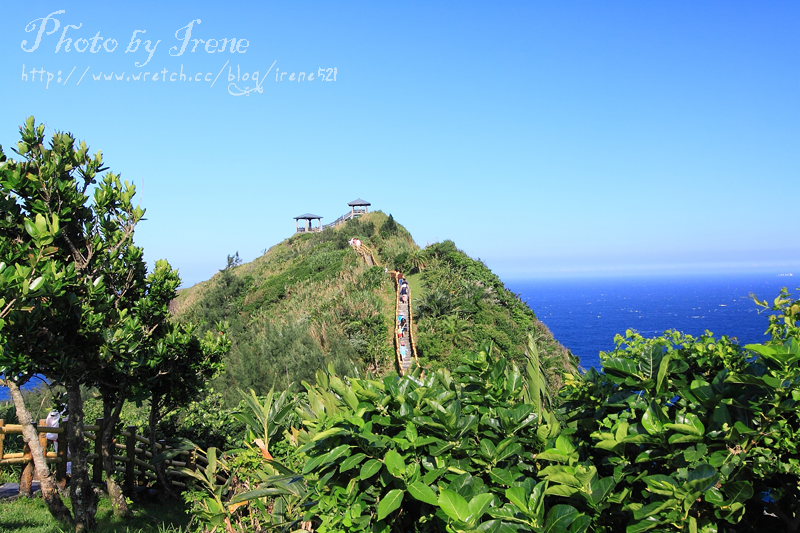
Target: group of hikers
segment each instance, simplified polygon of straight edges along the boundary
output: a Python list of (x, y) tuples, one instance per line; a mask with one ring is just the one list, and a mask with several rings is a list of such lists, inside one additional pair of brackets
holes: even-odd
[[(399, 345), (399, 352), (402, 359), (405, 360), (407, 356), (409, 347), (406, 342), (409, 337), (409, 322), (401, 310), (397, 315), (396, 333)], [(408, 304), (409, 300), (409, 287), (407, 282), (403, 277), (400, 271), (393, 272), (399, 291), (400, 303)]]
[(355, 238), (351, 238), (348, 242), (351, 247), (360, 248), (362, 244), (362, 240)]

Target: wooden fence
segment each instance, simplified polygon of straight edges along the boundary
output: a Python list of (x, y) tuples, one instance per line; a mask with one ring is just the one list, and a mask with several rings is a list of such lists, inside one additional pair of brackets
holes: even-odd
[[(153, 457), (170, 449), (161, 443), (156, 443), (156, 450), (150, 450), (149, 440), (143, 436), (137, 435), (135, 426), (128, 426), (126, 430), (119, 433), (114, 439), (115, 449), (119, 454), (114, 455), (116, 472), (124, 473), (123, 486), (126, 491), (130, 491), (139, 486), (145, 486), (156, 479), (155, 467), (148, 460), (152, 461)], [(39, 420), (37, 428), (39, 436), (39, 443), (46, 452), (46, 463), (55, 465), (56, 483), (62, 487), (66, 484), (67, 464), (70, 460), (67, 451), (66, 429), (47, 427), (44, 420)], [(25, 444), (22, 452), (14, 453), (4, 453), (4, 443), (6, 435), (22, 434), (22, 426), (18, 424), (4, 424), (4, 420), (0, 419), (0, 470), (5, 465), (24, 464), (20, 479), (20, 493), (29, 494), (34, 475), (34, 467), (29, 446)], [(191, 470), (205, 470), (206, 459), (194, 451), (177, 451), (173, 459), (164, 461), (170, 484), (185, 488), (185, 484), (172, 478), (187, 476), (181, 470), (185, 468)], [(94, 452), (88, 455), (93, 483), (103, 483), (103, 472), (100, 437), (104, 429), (104, 422), (101, 417), (92, 425), (83, 426), (87, 439), (94, 442)], [(57, 434), (57, 452), (48, 450), (47, 433)], [(183, 460), (176, 460), (179, 456)]]

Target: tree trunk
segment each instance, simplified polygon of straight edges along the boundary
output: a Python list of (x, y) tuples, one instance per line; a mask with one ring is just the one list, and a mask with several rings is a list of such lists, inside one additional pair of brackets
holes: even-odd
[(107, 490), (114, 515), (119, 518), (129, 517), (130, 513), (121, 487), (115, 477), (116, 472), (114, 459), (115, 447), (113, 439), (116, 427), (119, 421), (120, 413), (124, 403), (124, 395), (118, 390), (115, 398), (104, 398), (104, 430), (102, 436), (102, 460), (106, 478)]
[[(151, 400), (151, 406), (148, 423), (149, 432), (150, 450), (154, 457), (159, 454), (156, 446), (156, 428), (159, 418), (160, 404), (161, 398), (154, 394)], [(170, 498), (174, 498), (175, 494), (172, 490), (166, 474), (166, 462), (161, 462), (154, 465), (158, 482), (163, 493)]]
[(69, 381), (66, 385), (68, 396), (68, 444), (72, 460), (72, 474), (70, 486), (70, 494), (74, 516), (76, 533), (87, 531), (93, 531), (96, 527), (95, 516), (97, 508), (97, 495), (92, 486), (88, 472), (88, 461), (84, 428), (85, 418), (80, 386), (77, 382)]
[(61, 499), (49, 468), (46, 463), (45, 452), (40, 445), (38, 433), (33, 423), (32, 418), (25, 404), (18, 386), (12, 380), (7, 380), (6, 384), (10, 391), (16, 409), (17, 417), (22, 427), (23, 439), (29, 447), (34, 464), (36, 473), (39, 478), (43, 498), (50, 512), (57, 521), (73, 526), (72, 515)]

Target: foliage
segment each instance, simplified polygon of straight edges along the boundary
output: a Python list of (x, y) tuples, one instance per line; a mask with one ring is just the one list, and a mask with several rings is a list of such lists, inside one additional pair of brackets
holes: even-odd
[(234, 410), (226, 408), (222, 394), (214, 390), (208, 390), (194, 400), (170, 413), (161, 420), (158, 427), (159, 432), (162, 436), (180, 440), (185, 439), (204, 449), (212, 447), (226, 449), (231, 449), (239, 446), (239, 437), (244, 427), (233, 418)]
[[(406, 273), (422, 272), (426, 287), (413, 295), (418, 352), (427, 366), (454, 368), (462, 356), (487, 341), (493, 341), (497, 351), (524, 365), (528, 331), (533, 332), (543, 361), (552, 363), (544, 374), (551, 388), (560, 383), (560, 369), (569, 367), (566, 352), (520, 299), (505, 289), (501, 281), (481, 263), (467, 257), (448, 241), (419, 250), (406, 230), (392, 217), (377, 211), (324, 231), (295, 235), (272, 248), (253, 262), (236, 266), (232, 263), (209, 281), (180, 292), (176, 308), (181, 321), (196, 323), (201, 331), (211, 328), (216, 320), (229, 320), (232, 345), (225, 372), (216, 385), (231, 408), (240, 400), (234, 389), (254, 389), (257, 395), (265, 395), (273, 387), (279, 390), (303, 380), (313, 383), (316, 370), (333, 361), (339, 375), (349, 374), (354, 366), (384, 375), (396, 371), (392, 331), (394, 320), (395, 286), (383, 268), (399, 268)], [(369, 267), (347, 244), (354, 236), (369, 244), (381, 266)]]
[(4, 301), (0, 308), (0, 371), (9, 381), (26, 432), (28, 415), (15, 389), (38, 373), (65, 387), (69, 418), (67, 433), (73, 468), (70, 490), (74, 506), (72, 513), (64, 507), (49, 478), (35, 433), (26, 433), (42, 483), (44, 498), (55, 517), (69, 524), (74, 519), (76, 530), (93, 529), (97, 498), (88, 477), (84, 403), (84, 387), (96, 387), (102, 395), (107, 426), (100, 438), (109, 494), (116, 511), (125, 514), (125, 500), (115, 479), (113, 434), (126, 399), (151, 399), (150, 427), (155, 427), (159, 413), (191, 398), (219, 369), (219, 360), (228, 347), (224, 334), (197, 341), (190, 326), (168, 324), (168, 306), (181, 279), (166, 261), (159, 261), (148, 277), (142, 249), (134, 245), (132, 233), (145, 212), (133, 203), (135, 188), (112, 173), (106, 173), (101, 152), (91, 157), (85, 144), (64, 133), (56, 133), (45, 148), (44, 125), (36, 125), (32, 116), (20, 130), (22, 140), (16, 145), (21, 161), (6, 160), (0, 149), (0, 208), (0, 284)]
[[(782, 325), (767, 344), (741, 347), (727, 337), (715, 338), (709, 333), (697, 338), (671, 331), (649, 340), (631, 331), (618, 337), (615, 351), (601, 355), (603, 368), (583, 375), (565, 374), (559, 411), (562, 424), (544, 407), (528, 403), (541, 388), (542, 368), (531, 348), (527, 378), (488, 348), (477, 354), (466, 355), (455, 369), (398, 377), (341, 379), (331, 371), (318, 373), (316, 385), (305, 383), (307, 398), (296, 405), (302, 427), (287, 427), (283, 436), (297, 450), (287, 457), (259, 459), (256, 448), (238, 464), (248, 463), (248, 481), (220, 493), (221, 508), (235, 521), (250, 517), (295, 529), (304, 520), (318, 531), (590, 531), (605, 532), (674, 531), (723, 532), (771, 528), (790, 531), (800, 530), (800, 438), (800, 345), (792, 335), (797, 322), (783, 320), (799, 302), (784, 297), (775, 306)], [(263, 403), (252, 397), (251, 412), (284, 413), (285, 395), (276, 403), (271, 395)], [(282, 465), (288, 459), (299, 466), (296, 476)], [(276, 435), (280, 416), (274, 416), (269, 435)], [(249, 427), (265, 427), (251, 418)]]
[[(423, 294), (416, 294), (413, 299), (414, 315), (418, 325), (417, 351), (425, 365), (450, 368), (475, 346), (491, 341), (499, 352), (520, 365), (524, 365), (529, 352), (528, 335), (533, 334), (537, 352), (546, 367), (545, 375), (550, 391), (556, 391), (561, 384), (560, 373), (574, 366), (568, 353), (552, 336), (545, 326), (537, 320), (534, 313), (515, 295), (506, 289), (501, 280), (480, 261), (471, 258), (456, 248), (451, 240), (429, 246), (413, 257), (414, 265), (424, 265), (421, 275), (423, 283)], [(410, 255), (402, 260), (407, 264), (411, 261)]]
[[(264, 459), (260, 485), (242, 493), (217, 484), (207, 486), (210, 509), (225, 509), (218, 514), (217, 524), (245, 513), (258, 512), (253, 507), (272, 505), (271, 521), (275, 525), (295, 525), (308, 520), (317, 531), (474, 531), (536, 531), (543, 526), (550, 531), (583, 532), (588, 520), (569, 505), (559, 505), (540, 516), (534, 494), (540, 498), (544, 487), (535, 483), (536, 453), (558, 433), (558, 423), (548, 414), (548, 424), (541, 424), (533, 405), (523, 403), (524, 378), (517, 368), (499, 360), (491, 361), (488, 349), (465, 359), (452, 373), (443, 369), (423, 377), (419, 373), (405, 377), (389, 376), (380, 380), (355, 378), (344, 381), (330, 371), (318, 373), (316, 386), (306, 383), (307, 401), (295, 407), (304, 427), (286, 430), (286, 438), (297, 447), (295, 455), (303, 459), (300, 478), (271, 458)], [(269, 395), (261, 405), (254, 397), (250, 407), (255, 412), (283, 413), (284, 397), (274, 403)], [(250, 420), (250, 428), (260, 428), (264, 424)], [(240, 507), (246, 501), (251, 507)]]
[[(133, 320), (128, 303), (141, 294), (145, 269), (141, 249), (133, 245), (133, 230), (145, 212), (133, 203), (134, 187), (110, 172), (98, 178), (105, 169), (101, 153), (90, 156), (86, 145), (63, 133), (54, 134), (49, 146), (45, 146), (44, 125), (37, 125), (31, 116), (20, 130), (21, 140), (16, 147), (22, 161), (6, 161), (0, 167), (0, 194), (4, 214), (0, 227), (0, 261), (13, 265), (18, 277), (25, 278), (35, 269), (42, 275), (30, 282), (22, 278), (21, 289), (23, 296), (33, 288), (43, 292), (33, 297), (28, 293), (29, 305), (8, 310), (3, 327), (3, 348), (0, 354), (0, 369), (15, 384), (11, 391), (35, 374), (43, 374), (51, 381), (63, 383), (66, 389), (69, 409), (68, 439), (73, 455), (73, 479), (70, 489), (75, 505), (73, 512), (77, 528), (93, 527), (96, 500), (87, 475), (85, 443), (82, 426), (84, 417), (80, 386), (98, 383), (115, 354), (128, 353), (125, 349), (117, 350), (121, 345), (132, 346)], [(68, 522), (73, 519), (46, 478), (43, 482), (43, 493), (55, 517)], [(44, 465), (38, 446), (33, 445), (36, 463), (43, 469)], [(18, 255), (26, 247), (32, 254)]]
[(392, 215), (390, 214), (386, 220), (381, 226), (379, 232), (382, 237), (386, 238), (393, 235), (397, 235), (399, 228)]
[[(649, 340), (629, 331), (625, 338), (617, 337), (618, 349), (602, 357), (603, 373), (590, 370), (583, 378), (568, 384), (562, 409), (568, 421), (571, 455), (549, 450), (539, 456), (558, 462), (541, 472), (554, 483), (550, 490), (584, 510), (594, 510), (593, 527), (598, 531), (643, 531), (656, 528), (662, 531), (679, 531), (687, 526), (694, 531), (717, 531), (729, 524), (743, 524), (749, 529), (769, 525), (771, 518), (762, 512), (765, 506), (778, 515), (792, 532), (800, 525), (797, 485), (800, 461), (796, 444), (800, 426), (795, 405), (800, 396), (800, 351), (794, 338), (779, 344), (738, 346), (727, 338), (714, 339), (709, 333), (697, 339), (674, 332)], [(596, 501), (586, 499), (576, 474), (580, 470), (595, 480), (604, 496)], [(583, 507), (575, 502), (584, 498)]]

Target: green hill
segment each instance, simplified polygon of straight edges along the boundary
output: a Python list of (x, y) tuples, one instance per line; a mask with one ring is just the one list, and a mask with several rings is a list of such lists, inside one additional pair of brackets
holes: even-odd
[[(484, 265), (457, 249), (451, 240), (419, 248), (405, 228), (378, 210), (321, 232), (297, 234), (270, 248), (264, 255), (245, 265), (230, 257), (227, 267), (209, 280), (182, 291), (172, 307), (178, 319), (195, 322), (202, 329), (211, 329), (219, 321), (228, 320), (233, 344), (218, 390), (252, 389), (264, 394), (271, 386), (280, 389), (300, 380), (313, 381), (316, 370), (332, 362), (340, 373), (365, 372), (384, 374), (397, 371), (393, 342), (395, 287), (388, 270), (401, 270), (410, 281), (418, 356), (423, 367), (455, 366), (459, 356), (491, 341), (496, 351), (517, 362), (524, 360), (528, 333), (533, 333), (549, 380), (556, 386), (560, 380), (560, 369), (569, 368), (570, 356), (529, 308)], [(377, 266), (369, 266), (347, 243), (353, 236), (361, 239), (373, 251)]]

